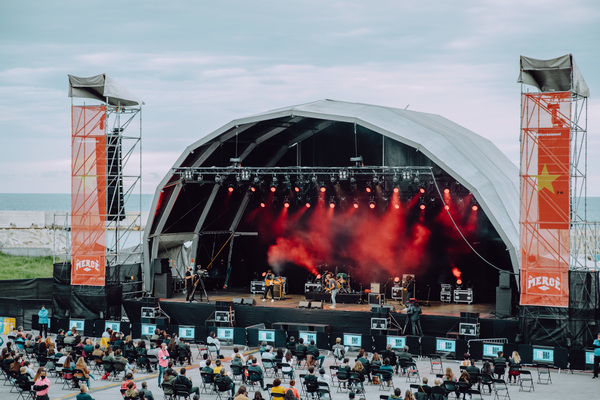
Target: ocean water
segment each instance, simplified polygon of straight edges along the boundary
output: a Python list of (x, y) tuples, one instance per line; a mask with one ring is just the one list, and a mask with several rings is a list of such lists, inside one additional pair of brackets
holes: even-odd
[[(70, 212), (71, 206), (71, 194), (4, 194), (0, 193), (0, 211), (47, 211)], [(140, 211), (140, 194), (132, 194), (129, 198), (125, 210), (126, 212), (131, 211), (135, 212)], [(149, 211), (152, 203), (153, 198), (153, 194), (141, 194), (141, 211)]]
[[(0, 211), (48, 211), (69, 212), (71, 207), (70, 200), (70, 194), (4, 194), (0, 193)], [(587, 197), (587, 220), (590, 222), (600, 222), (600, 197)], [(140, 194), (132, 194), (126, 206), (126, 211), (140, 211)], [(149, 211), (152, 204), (153, 194), (141, 194), (141, 211)]]

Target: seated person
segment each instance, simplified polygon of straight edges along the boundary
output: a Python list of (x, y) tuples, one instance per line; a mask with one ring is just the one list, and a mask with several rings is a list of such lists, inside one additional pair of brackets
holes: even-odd
[(456, 382), (457, 380), (453, 372), (451, 367), (447, 367), (445, 371), (445, 375), (443, 377), (443, 381), (449, 381)]
[(283, 396), (285, 396), (285, 390), (281, 385), (281, 381), (279, 378), (275, 378), (273, 382), (273, 385), (271, 389), (271, 393), (276, 394), (274, 393), (280, 394)]
[(214, 378), (214, 382), (219, 386), (223, 386), (230, 389), (231, 391), (231, 396), (235, 396), (235, 384), (230, 377), (226, 375), (224, 367), (223, 369), (222, 367), (218, 375), (217, 373)]
[(295, 354), (298, 359), (298, 360), (305, 359), (307, 354), (307, 347), (304, 343), (304, 342), (303, 338), (299, 338), (298, 342), (295, 349)]
[(471, 359), (470, 361), (470, 365), (466, 367), (466, 369), (465, 370), (470, 373), (470, 374), (475, 373), (479, 374), (480, 372), (479, 368), (475, 366), (475, 360)]
[(219, 340), (216, 336), (216, 333), (212, 330), (207, 338), (207, 345), (215, 349), (217, 353), (217, 357), (220, 358), (220, 351), (221, 345)]
[(220, 359), (217, 359), (215, 362), (215, 369), (214, 367), (213, 372), (216, 376), (216, 374), (220, 374), (220, 371), (224, 368)]
[(238, 347), (237, 346), (233, 348), (233, 351), (231, 357), (232, 360), (238, 356), (238, 354), (241, 359), (243, 365), (246, 361), (246, 360), (243, 354), (240, 352)]
[(340, 337), (338, 337), (337, 339), (336, 337), (336, 343), (332, 346), (333, 355), (338, 361), (344, 360), (343, 359), (345, 355), (345, 349), (341, 342), (342, 341)]
[(261, 387), (264, 391), (266, 388), (264, 382), (264, 377), (262, 368), (257, 364), (257, 360), (256, 357), (252, 356), (251, 361), (251, 365), (247, 367), (248, 372), (252, 372), (259, 376), (259, 380)]
[(308, 346), (307, 347), (307, 363), (308, 365), (312, 365), (316, 367), (316, 361), (320, 361), (319, 366), (319, 368), (321, 368), (323, 364), (325, 357), (324, 355), (320, 355), (320, 354), (319, 350), (315, 344), (314, 340), (311, 340)]
[(389, 396), (388, 399), (389, 400), (395, 400), (402, 399), (401, 394), (401, 389), (399, 388), (395, 388), (394, 391), (394, 393)]
[(206, 361), (206, 366), (201, 369), (202, 374), (203, 373), (206, 373), (213, 374), (214, 372), (213, 368), (211, 366), (211, 361), (212, 360), (208, 359)]
[(142, 396), (143, 395), (144, 400), (154, 400), (153, 394), (152, 393), (147, 387), (147, 383), (145, 380), (141, 385), (142, 387), (138, 392), (141, 400)]
[(165, 372), (161, 386), (162, 386), (164, 394), (167, 395), (172, 395), (173, 393), (173, 384), (176, 378), (174, 370), (171, 368), (166, 368)]
[(434, 386), (430, 388), (430, 395), (439, 394), (440, 394), (445, 397), (446, 393), (446, 390), (441, 386), (441, 382), (440, 378), (436, 378), (434, 382)]
[(88, 387), (84, 384), (82, 385), (80, 385), (80, 393), (76, 396), (76, 400), (95, 400), (87, 393), (88, 391)]
[(191, 365), (191, 350), (189, 344), (187, 344), (184, 338), (180, 338), (180, 341), (177, 346), (178, 350), (186, 353), (186, 358), (188, 362), (188, 365)]
[(114, 353), (113, 360), (114, 363), (122, 365), (126, 375), (130, 373), (132, 374), (136, 372), (134, 368), (133, 367), (123, 355), (121, 349), (117, 349)]
[(190, 394), (194, 393), (198, 395), (199, 397), (199, 388), (195, 386), (193, 386), (191, 380), (187, 378), (186, 373), (186, 368), (181, 368), (179, 375), (176, 377), (173, 383), (174, 386), (180, 384), (186, 387), (186, 388)]
[(133, 381), (129, 381), (127, 384), (127, 388), (124, 395), (125, 398), (137, 399), (139, 395), (138, 396), (138, 392)]

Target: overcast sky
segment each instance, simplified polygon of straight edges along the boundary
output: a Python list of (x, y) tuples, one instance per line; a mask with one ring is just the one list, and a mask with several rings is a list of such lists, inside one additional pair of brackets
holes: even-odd
[(70, 193), (70, 104), (67, 75), (89, 76), (105, 73), (145, 101), (143, 112), (143, 191), (151, 194), (185, 147), (233, 119), (281, 107), (318, 100), (324, 98), (397, 107), (441, 115), (493, 141), (517, 166), (519, 158), (519, 111), (521, 86), (517, 83), (520, 55), (546, 59), (572, 53), (591, 91), (588, 115), (589, 195), (600, 196), (600, 102), (600, 2), (596, 0), (444, 1), (363, 0), (327, 1), (161, 1), (0, 1), (0, 191), (6, 193)]

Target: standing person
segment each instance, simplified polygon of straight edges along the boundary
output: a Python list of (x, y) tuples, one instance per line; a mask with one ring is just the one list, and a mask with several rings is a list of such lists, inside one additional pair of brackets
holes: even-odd
[(166, 347), (166, 346), (165, 342), (161, 343), (161, 347), (158, 353), (159, 364), (159, 368), (158, 385), (160, 389), (161, 387), (161, 383), (162, 383), (161, 379), (167, 367), (168, 367), (169, 353)]
[(185, 276), (186, 288), (186, 302), (190, 302), (194, 301), (194, 292), (193, 294), (194, 288), (194, 276), (192, 273), (192, 267), (188, 266)]
[(339, 284), (335, 279), (334, 275), (329, 274), (328, 277), (328, 290), (330, 291), (331, 297), (331, 301), (332, 305), (330, 306), (331, 310), (336, 308), (336, 296), (338, 292), (339, 288)]
[(266, 274), (265, 277), (265, 289), (264, 296), (262, 300), (263, 302), (266, 301), (268, 293), (270, 292), (271, 296), (271, 302), (274, 302), (274, 287), (276, 276), (273, 274), (271, 269), (269, 269)]
[(49, 315), (48, 311), (45, 307), (45, 305), (42, 305), (42, 307), (38, 313), (38, 318), (40, 329), (40, 336), (42, 336), (42, 332), (45, 339), (46, 337), (47, 339), (48, 332), (48, 328), (49, 320), (48, 315)]
[(422, 310), (416, 299), (411, 298), (407, 310), (407, 315), (409, 316), (412, 328), (413, 335), (418, 336), (423, 336), (423, 333), (420, 322), (420, 315), (422, 314)]
[(48, 392), (49, 394), (50, 381), (47, 377), (47, 372), (44, 370), (40, 372), (40, 377), (36, 380), (34, 384), (33, 389), (36, 393), (36, 400), (49, 400)]
[(597, 379), (600, 371), (600, 331), (597, 335), (597, 339), (595, 339), (593, 343), (594, 351), (594, 366), (593, 379)]

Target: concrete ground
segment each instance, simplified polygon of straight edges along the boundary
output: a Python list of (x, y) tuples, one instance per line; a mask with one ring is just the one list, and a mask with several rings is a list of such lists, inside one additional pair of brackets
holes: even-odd
[[(518, 385), (508, 385), (508, 392), (511, 400), (532, 399), (556, 399), (581, 398), (590, 400), (600, 398), (600, 379), (593, 380), (591, 372), (587, 371), (565, 371), (551, 370), (551, 384), (542, 385), (537, 383), (537, 371), (531, 368), (535, 391), (527, 392), (521, 392)], [(120, 382), (111, 382), (100, 380), (98, 375), (98, 380), (91, 382), (91, 388), (88, 393), (96, 400), (121, 399)], [(158, 386), (157, 373), (136, 372), (135, 380), (139, 389), (142, 381), (146, 381), (156, 400), (163, 399), (163, 392)], [(75, 390), (62, 390), (62, 383), (55, 383), (56, 378), (51, 378), (50, 399), (74, 399), (79, 392)], [(363, 397), (367, 400), (377, 400), (392, 393), (386, 387), (384, 391), (378, 386), (365, 383), (365, 395), (357, 394), (356, 399)], [(201, 386), (201, 379), (197, 362), (200, 358), (196, 347), (192, 346), (194, 361), (187, 374), (192, 380), (195, 385)], [(431, 385), (435, 378), (435, 373), (430, 373), (430, 364), (428, 359), (419, 359), (417, 364), (421, 377), (428, 377)], [(402, 398), (410, 385), (405, 376), (394, 375), (393, 380), (394, 386), (400, 388), (402, 392)], [(18, 393), (11, 393), (11, 385), (0, 385), (0, 399), (17, 399)], [(338, 392), (336, 382), (332, 386), (332, 400), (349, 399), (348, 391)], [(458, 361), (443, 360), (444, 368), (451, 367), (456, 375), (460, 374)], [(327, 356), (324, 366), (329, 374), (329, 366), (333, 364), (333, 357)], [(298, 374), (306, 373), (306, 370), (296, 370), (296, 386), (301, 392)], [(227, 357), (232, 353), (232, 346), (228, 347), (223, 346), (222, 353)], [(213, 400), (217, 398), (216, 394), (201, 394), (200, 398)], [(255, 389), (248, 387), (250, 400), (254, 398)], [(269, 399), (267, 391), (262, 390), (262, 395), (265, 399)], [(493, 399), (494, 393), (490, 395), (484, 394), (483, 398)], [(229, 372), (229, 359), (227, 358), (224, 364)], [(243, 353), (248, 354), (258, 350), (248, 349)], [(271, 383), (274, 378), (266, 378), (265, 383)], [(355, 354), (350, 353), (349, 358), (354, 361)], [(288, 380), (286, 379), (283, 386), (287, 388)], [(241, 384), (236, 381), (236, 389)], [(454, 395), (448, 397), (453, 400)], [(5, 341), (7, 336), (2, 336)], [(477, 363), (480, 368), (482, 363)]]

